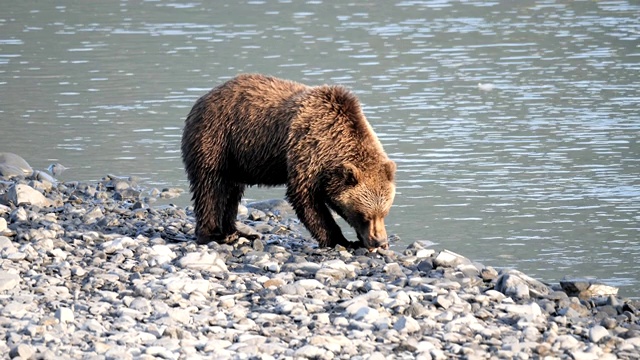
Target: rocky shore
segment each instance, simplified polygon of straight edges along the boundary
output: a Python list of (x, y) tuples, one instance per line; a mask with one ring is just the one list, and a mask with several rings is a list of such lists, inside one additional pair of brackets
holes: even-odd
[(261, 234), (261, 239), (252, 242), (242, 239), (234, 245), (196, 245), (193, 241), (194, 224), (191, 210), (170, 205), (153, 206), (153, 199), (179, 195), (178, 189), (141, 189), (135, 179), (109, 176), (95, 183), (65, 182), (34, 175), (0, 181), (0, 352), (5, 358), (44, 359), (264, 359), (277, 358), (308, 359), (490, 359), (640, 359), (639, 302), (617, 297), (615, 288), (586, 281), (566, 281), (561, 284), (545, 284), (515, 270), (496, 270), (425, 242), (415, 242), (406, 249), (376, 251), (319, 248), (301, 233), (301, 224), (286, 214), (286, 203), (276, 201), (241, 205), (239, 220), (247, 229)]

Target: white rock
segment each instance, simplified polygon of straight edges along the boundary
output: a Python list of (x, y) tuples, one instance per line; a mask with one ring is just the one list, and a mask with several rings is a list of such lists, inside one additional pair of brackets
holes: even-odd
[(534, 319), (542, 315), (542, 311), (537, 303), (533, 302), (534, 303), (522, 305), (514, 304), (500, 304), (495, 307), (502, 310), (503, 310), (510, 314), (528, 318)]
[(198, 270), (204, 270), (214, 272), (228, 272), (228, 269), (223, 258), (219, 256), (217, 252), (213, 251), (207, 252), (192, 252), (188, 253), (178, 260), (177, 265), (183, 268)]
[(111, 254), (130, 246), (135, 245), (135, 241), (129, 237), (122, 237), (109, 241), (104, 242), (101, 246), (105, 253)]
[(321, 289), (325, 287), (322, 283), (315, 279), (302, 279), (297, 281), (294, 283), (302, 287), (306, 290)]
[(20, 283), (21, 279), (20, 275), (1, 270), (0, 271), (0, 291), (10, 290), (14, 288)]
[(178, 322), (183, 324), (187, 324), (189, 323), (191, 319), (191, 315), (189, 311), (190, 310), (178, 308), (170, 308), (168, 311), (167, 315), (172, 319)]
[(630, 345), (635, 347), (636, 349), (640, 350), (640, 336), (636, 337), (629, 338), (624, 340), (624, 344)]
[(58, 308), (56, 311), (55, 316), (61, 324), (69, 323), (74, 321), (74, 314), (72, 310), (68, 308)]
[[(34, 357), (35, 353), (35, 351), (32, 346), (29, 345), (24, 343), (22, 343), (12, 348), (8, 355), (9, 355), (9, 358), (28, 359), (30, 359)], [(6, 353), (5, 356), (7, 355)]]
[(221, 296), (219, 300), (219, 306), (226, 309), (232, 308), (235, 304), (235, 295), (224, 295), (226, 296)]
[(66, 260), (68, 255), (64, 250), (57, 248), (56, 249), (52, 249), (50, 252), (56, 259), (61, 260)]
[(161, 346), (150, 346), (145, 349), (145, 353), (148, 355), (155, 357), (153, 358), (172, 359), (178, 359), (179, 355), (178, 353), (175, 353)]
[(597, 343), (602, 339), (606, 337), (610, 336), (609, 331), (605, 328), (603, 326), (597, 325), (589, 329), (589, 338), (592, 342)]
[(263, 265), (263, 269), (267, 271), (276, 273), (280, 272), (280, 267), (278, 263), (276, 262), (268, 262)]
[(502, 293), (498, 291), (494, 290), (487, 290), (485, 293), (490, 299), (497, 302), (501, 302), (506, 296)]
[(323, 262), (321, 266), (330, 268), (347, 272), (355, 272), (355, 266), (351, 264), (347, 264), (343, 261), (339, 259), (335, 259), (331, 260), (327, 260)]
[(416, 257), (421, 259), (423, 258), (427, 258), (432, 256), (435, 254), (435, 250), (433, 249), (420, 249), (418, 250), (417, 250), (415, 255)]
[(175, 252), (173, 252), (169, 246), (161, 244), (156, 245), (152, 246), (150, 254), (152, 259), (155, 264), (151, 264), (156, 266), (165, 264), (173, 260), (176, 256)]
[(461, 264), (468, 264), (472, 262), (465, 257), (461, 255), (451, 251), (445, 249), (438, 254), (434, 260), (434, 264), (438, 267), (454, 267)]
[(95, 319), (88, 319), (82, 324), (81, 329), (94, 332), (99, 335), (100, 334), (102, 334), (105, 330), (104, 326), (97, 320)]
[(7, 221), (2, 217), (0, 217), (0, 233), (5, 231), (6, 229), (7, 231)]
[[(328, 351), (312, 345), (305, 345), (296, 350), (294, 354), (294, 358), (322, 359), (329, 359), (333, 358), (333, 354)], [(331, 356), (328, 355), (331, 354)]]
[(570, 335), (560, 335), (556, 338), (554, 346), (558, 346), (561, 350), (570, 350), (575, 348), (580, 345), (580, 341), (575, 338), (577, 337)]
[(335, 353), (339, 353), (342, 349), (342, 347), (349, 346), (353, 342), (343, 335), (313, 335), (309, 340), (309, 345), (312, 345), (322, 347)]
[(346, 312), (350, 314), (355, 320), (362, 321), (369, 323), (376, 321), (380, 316), (379, 312), (377, 310), (365, 305), (366, 306), (358, 306), (358, 304), (354, 304), (346, 309)]

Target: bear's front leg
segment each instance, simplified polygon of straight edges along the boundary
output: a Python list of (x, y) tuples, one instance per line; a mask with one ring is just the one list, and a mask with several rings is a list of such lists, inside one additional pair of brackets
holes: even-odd
[(318, 201), (319, 197), (314, 196), (312, 192), (295, 192), (287, 189), (287, 197), (295, 211), (297, 216), (318, 243), (320, 247), (333, 247), (336, 245), (341, 245), (350, 248), (355, 248), (362, 247), (362, 242), (350, 242), (344, 236), (340, 228), (335, 221), (327, 205), (323, 201)]

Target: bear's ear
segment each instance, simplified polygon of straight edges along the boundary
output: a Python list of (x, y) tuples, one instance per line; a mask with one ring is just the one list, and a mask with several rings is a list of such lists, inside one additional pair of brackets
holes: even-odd
[(396, 164), (392, 160), (388, 160), (384, 165), (385, 172), (388, 180), (390, 181), (394, 181), (396, 169)]
[(343, 166), (343, 177), (344, 181), (347, 186), (353, 186), (357, 185), (360, 179), (360, 170), (350, 163), (348, 163)]

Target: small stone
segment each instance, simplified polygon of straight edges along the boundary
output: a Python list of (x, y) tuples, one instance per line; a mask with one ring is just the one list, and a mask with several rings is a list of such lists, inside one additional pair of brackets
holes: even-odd
[(295, 214), (295, 212), (292, 207), (287, 201), (280, 199), (273, 199), (261, 201), (251, 202), (247, 204), (247, 207), (262, 211), (263, 212), (271, 212), (276, 213), (280, 215)]
[(527, 299), (532, 295), (539, 297), (549, 294), (550, 290), (548, 286), (539, 281), (532, 278), (517, 270), (509, 270), (505, 272), (497, 279), (495, 289), (508, 296), (514, 297), (517, 299)]
[(412, 317), (404, 316), (400, 316), (396, 322), (394, 323), (393, 328), (397, 331), (403, 333), (411, 333), (416, 332), (420, 330), (420, 325), (417, 320), (413, 319)]
[(605, 327), (598, 325), (595, 326), (589, 329), (589, 338), (592, 342), (596, 343), (600, 342), (600, 340), (610, 336), (609, 332)]
[(294, 358), (320, 359), (328, 359), (334, 356), (329, 357), (328, 355), (330, 352), (321, 348), (311, 345), (306, 345), (301, 347), (294, 352)]
[(617, 295), (619, 289), (615, 287), (603, 284), (594, 279), (586, 278), (565, 278), (559, 282), (563, 290), (570, 296), (577, 296), (583, 299), (589, 299), (595, 297)]
[(452, 305), (452, 301), (446, 298), (445, 296), (441, 295), (436, 297), (435, 304), (441, 307), (446, 310), (447, 309)]
[(10, 290), (14, 288), (20, 283), (21, 279), (20, 275), (1, 270), (0, 271), (0, 291)]
[(280, 272), (280, 266), (275, 262), (269, 262), (265, 264), (264, 263), (263, 269), (270, 272), (276, 273)]
[(316, 279), (302, 279), (297, 281), (296, 282), (295, 284), (300, 286), (306, 290), (309, 290), (322, 288), (326, 287)]
[(15, 358), (26, 359), (31, 359), (35, 355), (35, 351), (31, 346), (27, 344), (21, 343), (11, 349), (9, 353), (9, 357), (13, 359)]
[(150, 346), (145, 349), (145, 354), (147, 354), (155, 358), (170, 359), (178, 359), (178, 354), (176, 354), (172, 351), (161, 346)]
[(2, 217), (0, 217), (0, 233), (1, 233), (8, 229), (7, 225), (7, 221)]
[(603, 320), (602, 318), (601, 324), (604, 328), (609, 330), (613, 329), (617, 327), (617, 321), (613, 318), (604, 318)]
[(74, 321), (74, 314), (72, 310), (68, 308), (58, 308), (56, 311), (55, 316), (58, 321), (62, 324), (69, 323)]
[(417, 266), (417, 268), (419, 271), (427, 273), (434, 269), (433, 259), (426, 259), (421, 261), (420, 261)]
[(286, 284), (285, 281), (279, 278), (272, 278), (274, 279), (269, 279), (263, 283), (264, 288), (274, 287), (278, 288)]
[(264, 242), (260, 239), (256, 239), (253, 241), (252, 248), (257, 252), (263, 252), (264, 250)]
[(481, 270), (480, 275), (482, 277), (483, 281), (491, 281), (497, 278), (498, 277), (498, 273), (493, 267), (489, 266), (487, 266)]
[(228, 272), (228, 269), (223, 259), (219, 256), (217, 252), (211, 251), (209, 252), (192, 252), (188, 253), (178, 260), (177, 265), (183, 268), (186, 268), (198, 270), (205, 270), (213, 272)]
[(463, 264), (469, 264), (472, 262), (465, 257), (456, 253), (445, 249), (438, 254), (434, 260), (434, 265), (437, 267), (445, 267), (452, 268), (458, 265)]
[(579, 345), (579, 341), (575, 336), (571, 335), (560, 335), (556, 338), (554, 346), (558, 346), (561, 350), (570, 350), (574, 349)]
[(418, 249), (415, 254), (415, 256), (419, 259), (427, 258), (431, 257), (435, 254), (435, 250), (433, 249)]

